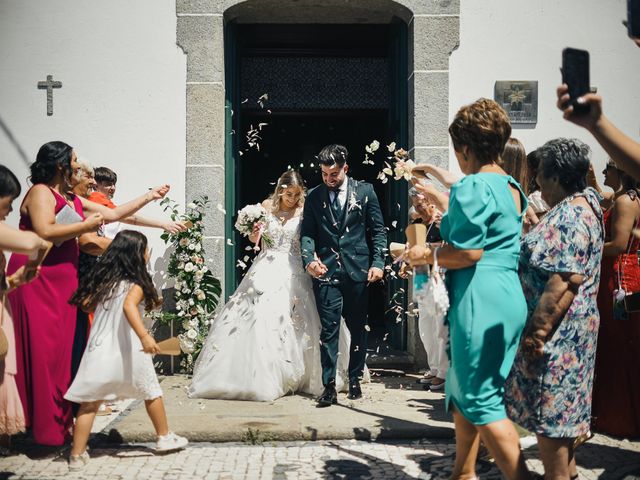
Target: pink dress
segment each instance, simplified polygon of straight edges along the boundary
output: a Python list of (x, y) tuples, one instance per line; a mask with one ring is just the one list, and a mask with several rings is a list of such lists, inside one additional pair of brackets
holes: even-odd
[[(73, 422), (71, 403), (63, 398), (71, 383), (71, 362), (76, 316), (76, 307), (69, 304), (69, 299), (77, 288), (77, 271), (79, 252), (77, 239), (73, 238), (53, 247), (43, 263), (39, 277), (32, 282), (13, 291), (9, 295), (15, 326), (17, 365), (16, 381), (25, 412), (27, 427), (31, 427), (34, 440), (41, 445), (61, 445), (70, 439), (70, 428)], [(13, 254), (10, 259), (7, 273), (11, 274), (27, 262), (26, 255)], [(67, 203), (63, 197), (51, 189), (56, 201), (55, 211), (56, 215)], [(33, 230), (29, 216), (20, 215), (20, 230)], [(84, 219), (81, 200), (74, 196), (73, 203), (76, 212)]]
[(16, 357), (14, 329), (7, 299), (3, 290), (4, 286), (5, 259), (4, 254), (0, 249), (0, 317), (1, 327), (8, 340), (8, 349), (7, 354), (4, 359), (0, 359), (0, 435), (14, 435), (25, 430), (25, 424), (24, 411), (20, 399), (15, 379), (16, 371)]

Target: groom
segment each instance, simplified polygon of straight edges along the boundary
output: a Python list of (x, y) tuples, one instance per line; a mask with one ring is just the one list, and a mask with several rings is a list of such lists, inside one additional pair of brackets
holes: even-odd
[(341, 317), (343, 317), (351, 334), (349, 369), (349, 400), (363, 397), (359, 381), (363, 374), (367, 344), (368, 285), (383, 278), (384, 252), (387, 246), (387, 239), (381, 211), (377, 197), (371, 184), (353, 180), (347, 176), (348, 168), (348, 151), (344, 146), (332, 144), (323, 148), (317, 157), (321, 166), (323, 183), (309, 192), (305, 201), (301, 231), (301, 246), (303, 263), (306, 270), (313, 278), (314, 292), (321, 323), (321, 360), (324, 391), (317, 400), (319, 408), (338, 403), (335, 382)]

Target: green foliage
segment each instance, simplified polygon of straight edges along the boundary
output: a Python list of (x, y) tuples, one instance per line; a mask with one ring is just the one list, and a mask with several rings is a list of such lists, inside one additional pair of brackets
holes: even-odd
[(175, 281), (175, 290), (176, 312), (159, 312), (152, 315), (155, 319), (164, 323), (177, 321), (181, 348), (184, 353), (181, 365), (187, 373), (191, 373), (196, 359), (202, 348), (221, 295), (221, 285), (219, 280), (214, 277), (206, 263), (203, 245), (205, 211), (211, 202), (204, 196), (189, 203), (184, 214), (179, 213), (178, 204), (166, 197), (161, 203), (165, 211), (169, 211), (172, 220), (184, 222), (188, 228), (184, 231), (176, 233), (164, 233), (161, 238), (173, 247), (166, 275)]

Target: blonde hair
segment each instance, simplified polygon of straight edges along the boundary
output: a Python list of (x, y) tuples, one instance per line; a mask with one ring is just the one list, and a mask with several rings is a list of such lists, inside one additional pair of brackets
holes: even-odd
[(303, 179), (297, 170), (288, 170), (282, 174), (279, 178), (274, 191), (268, 199), (271, 205), (271, 210), (276, 213), (280, 208), (280, 204), (283, 192), (288, 188), (293, 187), (297, 187), (301, 189), (302, 193), (298, 202), (297, 208), (302, 207), (304, 203), (304, 193), (306, 190)]
[(517, 139), (512, 137), (507, 142), (501, 156), (501, 165), (505, 172), (514, 178), (519, 183), (526, 195), (529, 195), (528, 188), (527, 155), (523, 144)]

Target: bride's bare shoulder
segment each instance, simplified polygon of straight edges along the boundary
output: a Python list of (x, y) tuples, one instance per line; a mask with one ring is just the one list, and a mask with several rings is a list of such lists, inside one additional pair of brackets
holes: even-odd
[(262, 202), (262, 207), (269, 211), (272, 209), (273, 205), (272, 201), (269, 197)]

